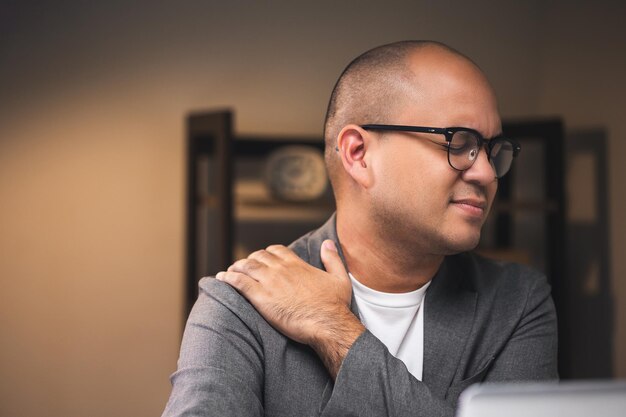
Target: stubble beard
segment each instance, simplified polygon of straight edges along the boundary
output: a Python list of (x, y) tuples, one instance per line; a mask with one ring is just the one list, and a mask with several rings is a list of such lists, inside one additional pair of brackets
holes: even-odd
[(482, 224), (476, 226), (479, 230), (471, 236), (459, 236), (444, 230), (440, 227), (426, 224), (418, 224), (413, 220), (416, 216), (416, 212), (406, 212), (403, 208), (378, 202), (379, 204), (373, 203), (372, 211), (373, 224), (380, 239), (384, 245), (395, 247), (399, 256), (409, 256), (416, 254), (446, 256), (468, 251), (473, 249), (479, 244)]

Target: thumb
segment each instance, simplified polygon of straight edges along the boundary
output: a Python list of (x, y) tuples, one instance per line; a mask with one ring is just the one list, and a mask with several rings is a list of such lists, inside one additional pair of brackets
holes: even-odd
[(332, 240), (326, 240), (322, 243), (321, 250), (321, 259), (327, 272), (333, 275), (344, 279), (348, 279), (348, 274), (340, 257), (335, 244)]

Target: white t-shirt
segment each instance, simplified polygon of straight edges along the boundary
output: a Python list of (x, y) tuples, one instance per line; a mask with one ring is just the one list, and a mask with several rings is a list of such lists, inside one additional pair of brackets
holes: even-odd
[(426, 284), (417, 290), (406, 293), (385, 293), (374, 290), (360, 283), (350, 273), (354, 294), (361, 320), (366, 328), (375, 336), (385, 344), (391, 354), (402, 361), (413, 376), (422, 381), (423, 359), (423, 334), (424, 296), (430, 282)]

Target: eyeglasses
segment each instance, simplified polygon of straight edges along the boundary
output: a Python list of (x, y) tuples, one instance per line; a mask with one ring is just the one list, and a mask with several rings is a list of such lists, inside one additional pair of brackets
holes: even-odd
[(521, 150), (520, 144), (514, 140), (499, 136), (487, 140), (478, 132), (472, 129), (460, 127), (439, 128), (414, 126), (375, 124), (360, 125), (364, 130), (379, 131), (395, 131), (420, 133), (441, 134), (445, 135), (446, 143), (433, 142), (447, 148), (448, 163), (454, 170), (464, 171), (470, 168), (477, 159), (481, 148), (486, 144), (487, 158), (494, 171), (496, 178), (501, 178), (508, 172), (514, 159)]

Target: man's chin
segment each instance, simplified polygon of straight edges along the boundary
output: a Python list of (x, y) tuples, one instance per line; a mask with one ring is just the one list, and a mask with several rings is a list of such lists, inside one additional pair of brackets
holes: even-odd
[(477, 247), (480, 241), (480, 233), (475, 233), (475, 234), (463, 236), (455, 236), (454, 238), (448, 239), (447, 246), (447, 250), (445, 255), (452, 255), (473, 250)]

